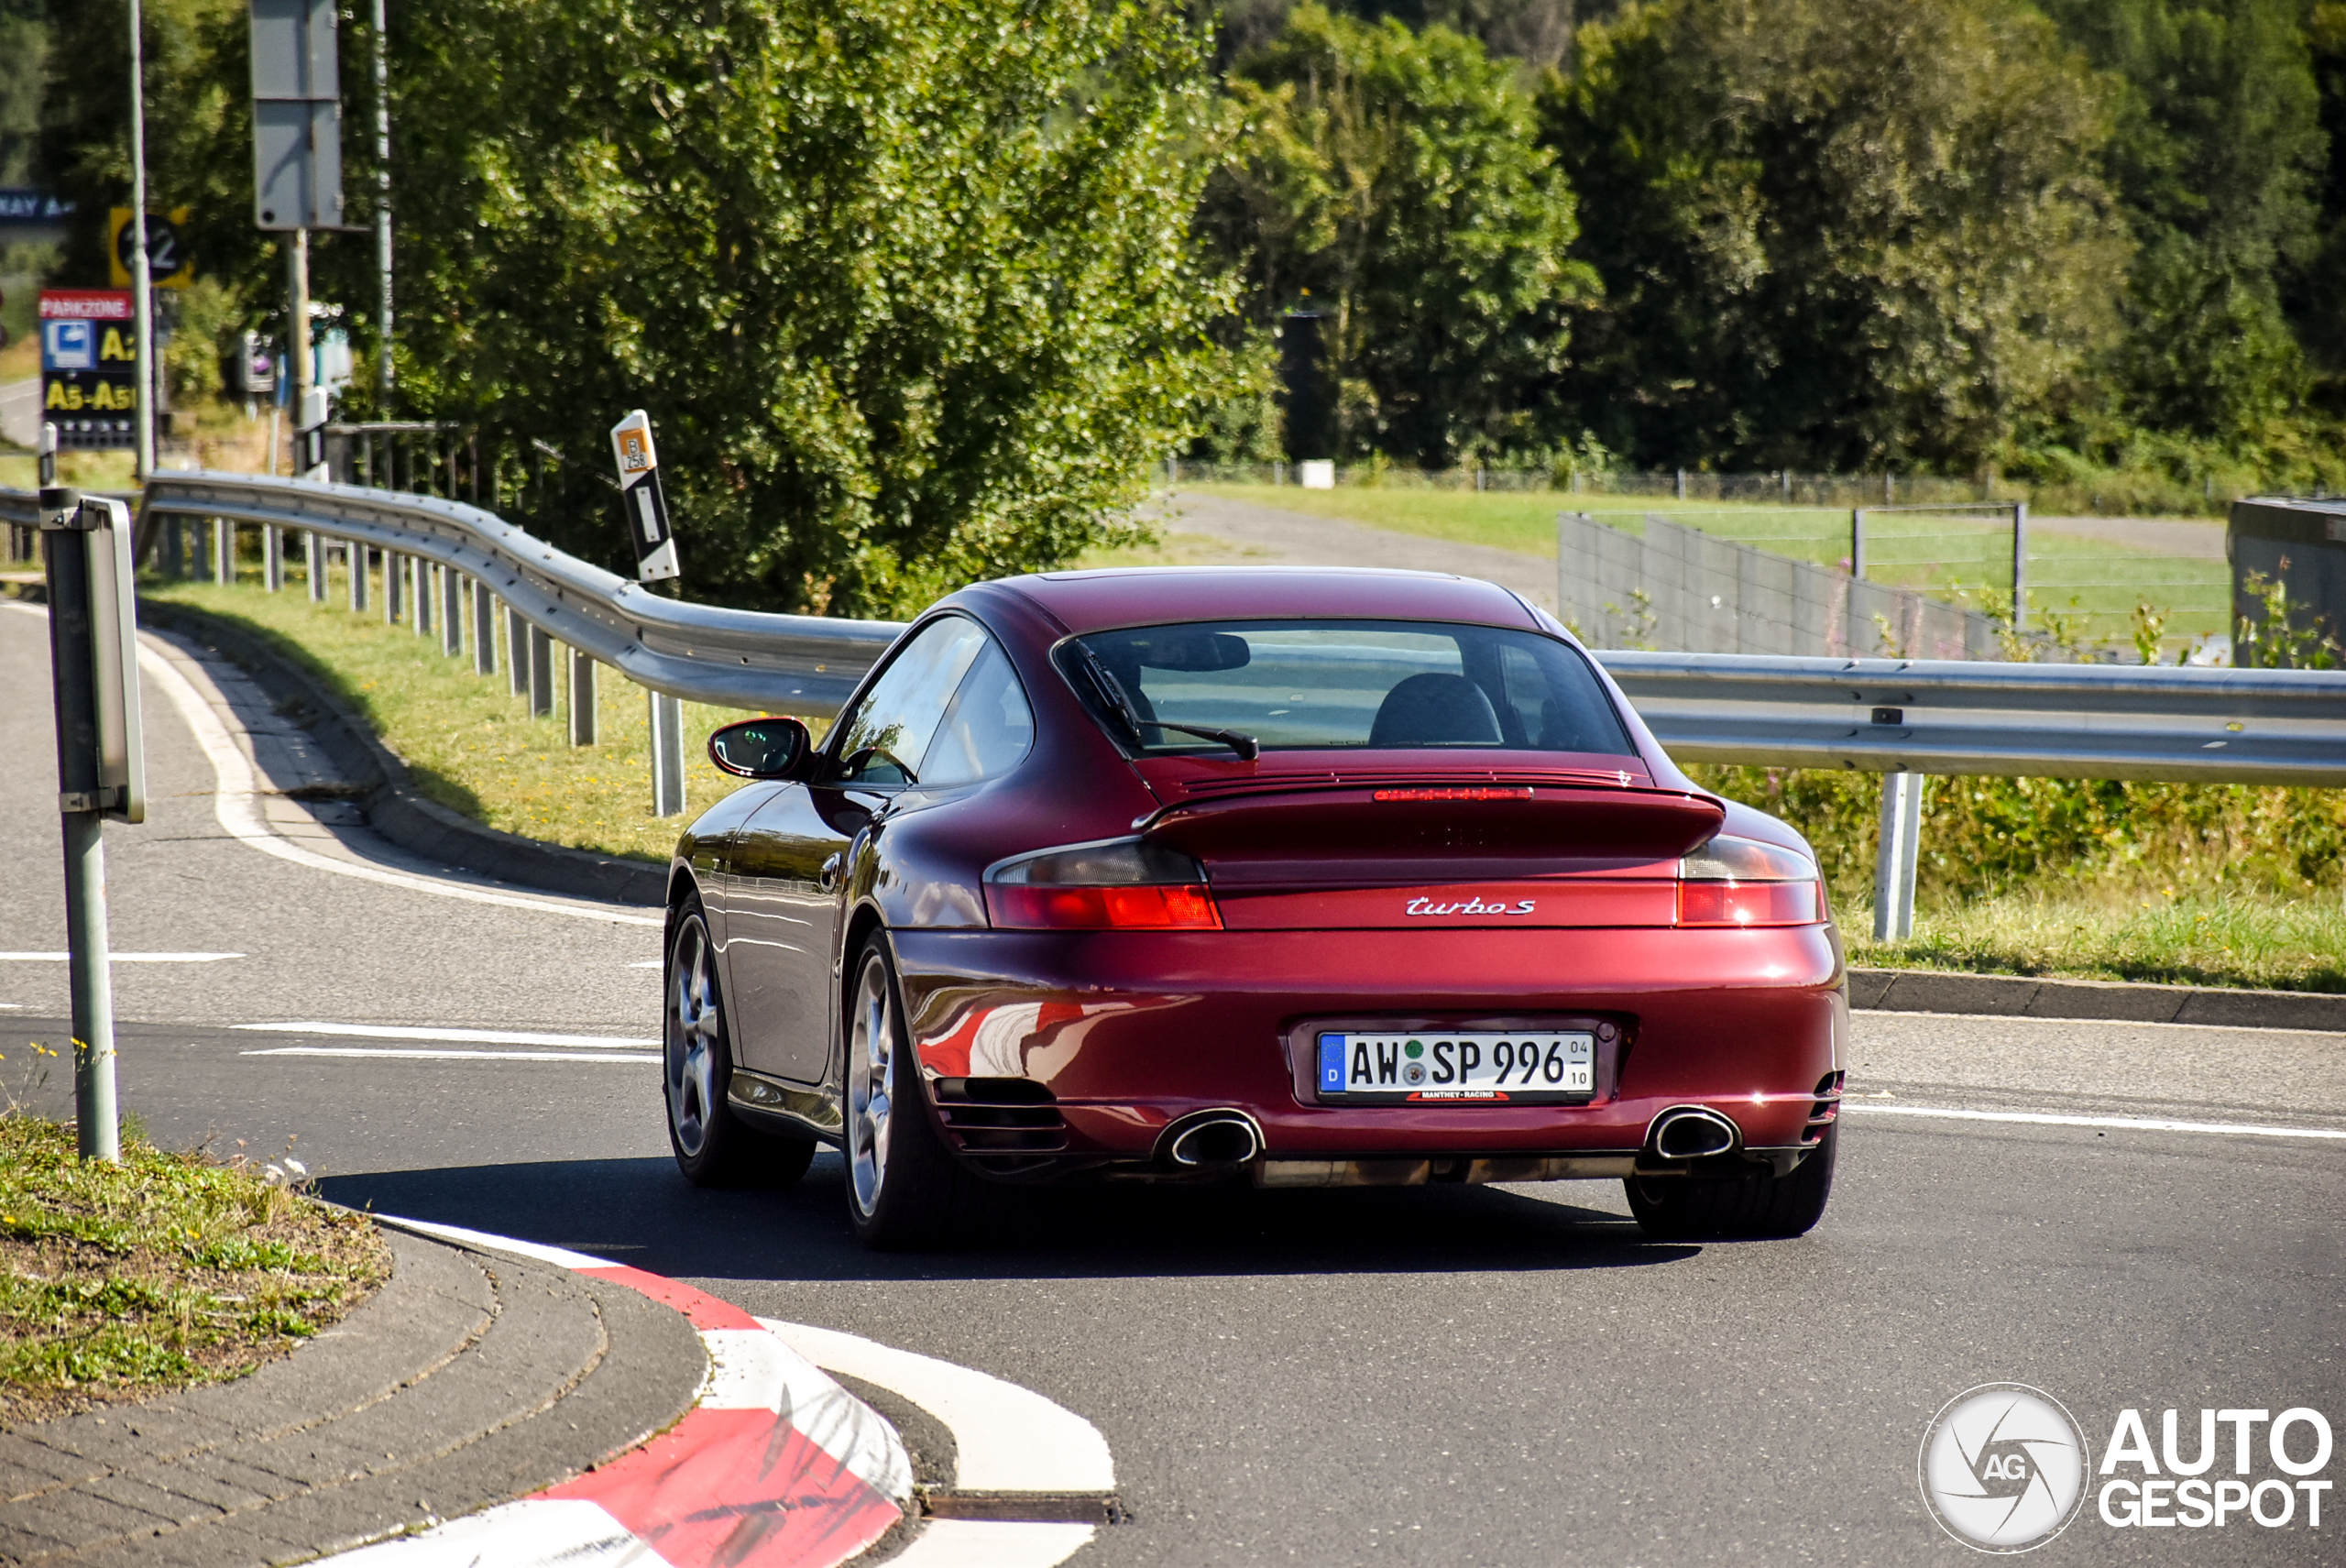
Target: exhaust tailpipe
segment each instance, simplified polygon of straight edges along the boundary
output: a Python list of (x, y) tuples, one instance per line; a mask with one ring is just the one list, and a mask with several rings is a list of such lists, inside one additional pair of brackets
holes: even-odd
[(1658, 1158), (1668, 1161), (1686, 1161), (1731, 1153), (1742, 1146), (1740, 1129), (1730, 1118), (1707, 1107), (1683, 1106), (1668, 1109), (1657, 1115), (1650, 1130), (1646, 1145)]
[(1161, 1146), (1168, 1162), (1176, 1168), (1189, 1169), (1243, 1165), (1255, 1158), (1265, 1147), (1259, 1126), (1245, 1113), (1232, 1108), (1195, 1113), (1176, 1122), (1169, 1129)]

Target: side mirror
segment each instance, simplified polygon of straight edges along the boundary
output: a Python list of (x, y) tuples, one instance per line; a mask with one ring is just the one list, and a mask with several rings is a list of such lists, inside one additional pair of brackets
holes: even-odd
[(812, 736), (806, 726), (796, 718), (776, 716), (740, 721), (717, 729), (710, 736), (707, 750), (712, 763), (722, 772), (740, 777), (767, 780), (789, 779), (797, 776), (813, 752)]

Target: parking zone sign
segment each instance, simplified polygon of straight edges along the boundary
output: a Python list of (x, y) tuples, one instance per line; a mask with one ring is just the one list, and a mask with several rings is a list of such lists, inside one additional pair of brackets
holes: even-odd
[(638, 555), (638, 581), (648, 582), (679, 576), (679, 567), (663, 491), (661, 485), (651, 422), (644, 410), (632, 411), (612, 429), (611, 436), (621, 488), (621, 510)]

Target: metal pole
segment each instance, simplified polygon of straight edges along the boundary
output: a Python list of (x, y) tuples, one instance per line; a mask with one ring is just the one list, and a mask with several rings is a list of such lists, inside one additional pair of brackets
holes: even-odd
[(345, 554), (349, 571), (349, 609), (354, 612), (363, 612), (367, 605), (368, 574), (367, 546), (356, 540), (345, 543)]
[(681, 815), (685, 812), (684, 756), (680, 699), (653, 690), (649, 693), (654, 816), (659, 818)]
[(555, 678), (553, 641), (545, 630), (532, 624), (528, 627), (530, 712), (533, 718), (552, 717), (555, 705)]
[(401, 615), (402, 565), (400, 555), (386, 549), (383, 558), (384, 586), (382, 598), (384, 621), (387, 626), (397, 624)]
[(2012, 627), (2016, 633), (2024, 629), (2026, 619), (2027, 533), (2028, 508), (2024, 501), (2013, 504), (2012, 565)]
[(263, 525), (264, 584), (267, 591), (273, 593), (282, 590), (284, 580), (282, 542), (282, 531), (275, 525)]
[(84, 1160), (118, 1161), (120, 1155), (115, 1097), (113, 1021), (104, 862), (98, 704), (89, 534), (71, 526), (80, 496), (71, 489), (50, 488), (41, 494), (59, 764), (79, 1152)]
[(388, 99), (387, 26), (385, 0), (374, 0), (372, 16), (377, 165), (375, 229), (378, 286), (378, 418), (390, 419), (390, 402), (394, 383), (392, 261), (393, 254), (390, 201), (390, 120)]
[[(313, 380), (313, 371), (309, 314), (309, 241), (306, 228), (292, 230), (292, 244), (289, 251), (289, 290), (292, 320), (288, 336), (294, 379), (291, 405), (298, 422)], [(300, 475), (298, 453), (290, 472)]]
[(306, 530), (305, 534), (305, 564), (307, 574), (308, 597), (312, 602), (322, 604), (327, 599), (327, 553), (325, 542), (315, 530)]
[(131, 265), (137, 352), (135, 367), (136, 477), (142, 479), (153, 472), (155, 463), (153, 301), (145, 227), (147, 192), (143, 121), (143, 49), (141, 0), (131, 0), (128, 7), (131, 70), (131, 109), (130, 121), (132, 166), (131, 220), (133, 245)]
[(567, 700), (570, 744), (575, 747), (593, 746), (597, 740), (597, 662), (582, 649), (569, 649)]
[(417, 636), (425, 636), (431, 631), (433, 623), (433, 569), (420, 557), (409, 556), (406, 563), (411, 628)]
[(1861, 508), (1852, 509), (1850, 527), (1850, 574), (1853, 578), (1863, 579), (1867, 574), (1864, 523), (1865, 510)]
[(212, 523), (213, 579), (220, 586), (232, 586), (235, 580), (235, 523), (228, 519), (214, 518)]
[(475, 669), (477, 675), (493, 676), (497, 672), (497, 620), (495, 598), (484, 581), (473, 579), (471, 587), (474, 613)]
[(462, 576), (453, 566), (435, 565), (433, 569), (440, 581), (440, 614), (444, 655), (450, 657), (461, 656), (463, 650)]
[(509, 603), (506, 608), (506, 648), (510, 696), (521, 696), (528, 695), (531, 684), (530, 657), (530, 627), (521, 612)]
[(1902, 772), (1883, 774), (1881, 789), (1875, 894), (1874, 938), (1877, 942), (1912, 938), (1924, 774)]

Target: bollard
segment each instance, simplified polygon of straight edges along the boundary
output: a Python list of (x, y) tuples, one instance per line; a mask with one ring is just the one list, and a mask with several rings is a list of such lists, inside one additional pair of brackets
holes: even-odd
[(1901, 771), (1882, 776), (1875, 891), (1874, 932), (1875, 941), (1903, 940), (1913, 936), (1914, 897), (1919, 843), (1920, 812), (1925, 775)]
[(585, 650), (569, 649), (567, 701), (569, 723), (569, 741), (574, 748), (596, 745), (597, 738), (597, 663)]
[(677, 697), (653, 691), (649, 693), (654, 817), (664, 817), (682, 815), (685, 808), (681, 702)]
[(440, 614), (444, 655), (459, 658), (463, 652), (463, 633), (464, 619), (461, 606), (464, 578), (453, 566), (435, 565), (433, 571), (440, 583)]
[(506, 648), (510, 696), (522, 696), (529, 695), (531, 679), (529, 650), (529, 625), (522, 614), (509, 603), (506, 617)]
[(476, 674), (484, 676), (493, 676), (497, 672), (496, 599), (485, 582), (476, 578), (471, 581), (470, 590), (473, 605), (475, 659)]
[(528, 693), (532, 718), (547, 718), (553, 715), (555, 700), (555, 675), (552, 640), (546, 630), (531, 623), (525, 631), (529, 650), (528, 669)]
[(284, 585), (284, 566), (282, 546), (282, 531), (275, 525), (264, 525), (263, 530), (263, 566), (264, 585), (267, 591), (273, 593), (281, 591)]

